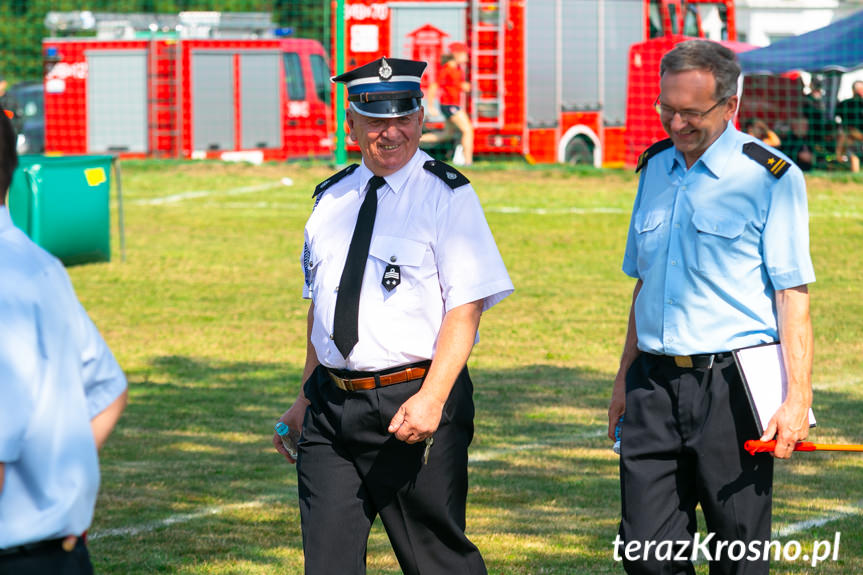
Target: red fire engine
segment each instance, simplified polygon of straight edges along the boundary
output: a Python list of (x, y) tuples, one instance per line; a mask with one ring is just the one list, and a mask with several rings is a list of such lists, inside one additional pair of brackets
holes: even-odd
[(675, 43), (692, 36), (735, 42), (734, 0), (416, 0), (345, 0), (346, 69), (386, 56), (422, 59), (430, 63), (424, 82), (434, 82), (437, 61), (451, 42), (465, 42), (470, 50), (468, 77), (472, 91), (465, 104), (475, 128), (475, 152), (479, 154), (519, 154), (535, 162), (569, 162), (608, 166), (631, 165), (661, 127), (651, 104), (658, 93), (658, 64), (660, 56)]
[(83, 12), (49, 13), (45, 24), (54, 30), (94, 30), (97, 37), (46, 38), (43, 42), (45, 62), (45, 142), (47, 153), (118, 153), (129, 156), (148, 156), (262, 160), (330, 156), (332, 151), (329, 105), (329, 66), (323, 46), (315, 40), (276, 37), (269, 14), (250, 13), (106, 14)]

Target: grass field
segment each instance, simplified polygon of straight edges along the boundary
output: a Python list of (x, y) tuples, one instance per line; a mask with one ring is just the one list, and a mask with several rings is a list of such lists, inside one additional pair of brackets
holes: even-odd
[[(132, 161), (122, 163), (128, 261), (121, 264), (116, 240), (112, 262), (69, 269), (79, 295), (130, 377), (130, 405), (102, 454), (103, 483), (90, 545), (99, 574), (288, 574), (303, 573), (295, 471), (274, 452), (270, 443), (273, 423), (296, 396), (304, 353), (306, 302), (300, 299), (302, 228), (312, 206), (311, 189), (332, 172), (327, 166), (285, 164), (260, 166)], [(636, 179), (629, 173), (482, 164), (467, 173), (476, 187), (516, 287), (516, 293), (482, 318), (482, 339), (469, 361), (476, 389), (477, 431), (471, 454), (468, 529), (493, 574), (572, 574), (623, 573), (611, 554), (619, 510), (617, 460), (605, 435), (605, 411), (622, 341), (632, 282), (619, 271)], [(811, 287), (816, 346), (814, 383), (818, 441), (863, 443), (863, 265), (863, 179), (810, 177), (811, 243), (818, 281)], [(813, 540), (841, 535), (840, 560), (812, 567), (804, 561), (775, 563), (774, 573), (863, 574), (863, 456), (815, 453), (776, 465), (774, 530), (787, 532), (780, 540), (798, 539), (810, 554)], [(369, 574), (400, 573), (379, 523), (369, 540)]]

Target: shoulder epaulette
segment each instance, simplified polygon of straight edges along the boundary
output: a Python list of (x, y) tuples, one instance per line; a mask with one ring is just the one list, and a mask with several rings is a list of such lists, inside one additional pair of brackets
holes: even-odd
[(432, 173), (442, 180), (452, 189), (455, 189), (469, 183), (468, 179), (454, 168), (443, 162), (435, 160), (430, 160), (424, 163), (424, 169)]
[(776, 179), (780, 178), (789, 169), (790, 163), (779, 156), (756, 142), (749, 142), (743, 145), (743, 153), (759, 164), (766, 168)]
[(358, 164), (351, 164), (339, 172), (331, 176), (316, 186), (313, 196), (314, 198), (323, 192), (335, 183), (354, 172), (359, 166)]
[(644, 151), (639, 157), (637, 161), (637, 165), (635, 171), (637, 173), (645, 166), (650, 158), (659, 153), (673, 146), (673, 142), (669, 137), (653, 144)]

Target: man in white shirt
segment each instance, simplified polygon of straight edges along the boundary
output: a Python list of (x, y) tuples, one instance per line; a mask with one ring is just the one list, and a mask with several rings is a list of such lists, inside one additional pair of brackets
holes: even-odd
[[(417, 149), (423, 123), (420, 84), (425, 62), (382, 58), (333, 79), (347, 85), (350, 108), (346, 114), (351, 135), (362, 151), (362, 164), (350, 166), (316, 187), (316, 205), (305, 229), (304, 296), (312, 300), (308, 316), (308, 342), (302, 389), (296, 402), (281, 418), (290, 428), (303, 430), (298, 452), (298, 474), (306, 573), (364, 574), (367, 539), (374, 517), (380, 515), (404, 574), (486, 574), (480, 551), (464, 536), (467, 487), (467, 451), (473, 435), (474, 405), (466, 361), (475, 343), (481, 314), (514, 291), (474, 190), (463, 175)], [(273, 437), (275, 447), (289, 459), (277, 436)]]
[(14, 132), (7, 116), (0, 114), (0, 313), (0, 467), (0, 575), (91, 574), (93, 569), (82, 537), (92, 520), (99, 484), (98, 449), (105, 442), (126, 404), (126, 379), (110, 350), (78, 301), (62, 263), (36, 245), (13, 225), (4, 201), (17, 163)]

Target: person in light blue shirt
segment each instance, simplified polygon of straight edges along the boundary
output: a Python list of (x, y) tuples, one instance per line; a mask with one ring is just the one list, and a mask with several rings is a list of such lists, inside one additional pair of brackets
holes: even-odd
[(93, 571), (82, 535), (92, 521), (99, 484), (97, 449), (105, 442), (126, 404), (126, 379), (110, 350), (78, 300), (62, 264), (27, 238), (13, 223), (4, 201), (17, 163), (14, 132), (6, 116), (0, 114), (0, 325), (0, 511), (0, 575), (88, 574)]
[[(730, 545), (733, 552), (709, 556), (711, 574), (767, 574), (770, 562), (750, 549), (769, 540), (773, 461), (769, 454), (750, 455), (742, 449), (745, 439), (777, 439), (776, 456), (785, 459), (808, 433), (808, 411), (811, 404), (812, 333), (807, 285), (815, 280), (809, 249), (807, 198), (803, 173), (787, 157), (734, 127), (740, 69), (733, 51), (708, 41), (682, 42), (663, 57), (657, 108), (668, 139), (652, 145), (639, 160), (640, 181), (631, 219), (622, 271), (636, 279), (626, 339), (609, 409), (609, 437), (623, 414), (620, 461), (622, 513), (616, 556), (629, 574), (691, 574), (696, 528), (695, 506), (701, 505), (715, 549)], [(788, 376), (788, 397), (760, 435), (731, 350), (782, 340), (784, 366)], [(736, 556), (741, 545), (746, 551), (744, 560)], [(640, 552), (620, 553), (628, 545)]]

